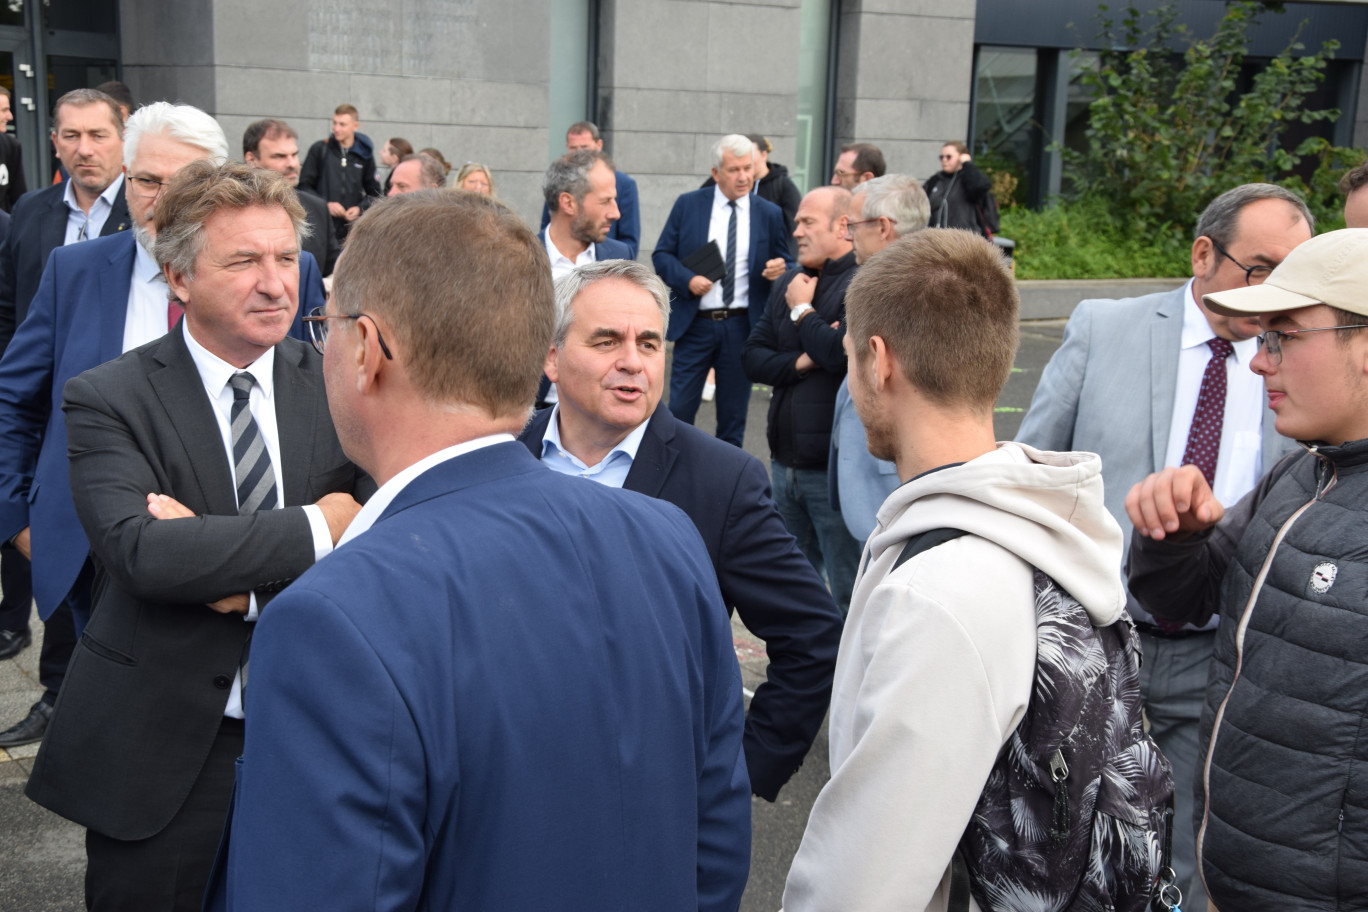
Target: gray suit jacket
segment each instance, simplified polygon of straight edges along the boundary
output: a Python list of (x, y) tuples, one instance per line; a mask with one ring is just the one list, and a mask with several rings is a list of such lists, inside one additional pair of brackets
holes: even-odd
[[(1095, 452), (1102, 457), (1105, 504), (1129, 540), (1132, 528), (1123, 505), (1131, 486), (1164, 466), (1176, 389), (1185, 293), (1185, 285), (1173, 291), (1120, 300), (1100, 299), (1081, 301), (1068, 322), (1062, 345), (1046, 366), (1016, 440), (1046, 450)], [(1295, 442), (1276, 434), (1273, 411), (1265, 409), (1263, 422), (1262, 471), (1271, 468), (1279, 456), (1295, 447)], [(1135, 615), (1139, 606), (1130, 598), (1130, 609)], [(1140, 609), (1138, 616), (1146, 620), (1150, 617)]]
[[(326, 405), (319, 357), (308, 345), (288, 338), (275, 347), (274, 392), (286, 508), (237, 516), (234, 482), (212, 407), (179, 329), (70, 380), (64, 389), (72, 492), (97, 567), (93, 616), (77, 647), (27, 789), (29, 798), (67, 818), (116, 839), (135, 840), (158, 834), (179, 810), (210, 752), (251, 625), (240, 616), (214, 613), (207, 603), (241, 592), (256, 591), (259, 606), (315, 562), (309, 520), (298, 506), (370, 483), (342, 453)], [(197, 515), (192, 519), (156, 520), (146, 510), (147, 492), (169, 493)]]

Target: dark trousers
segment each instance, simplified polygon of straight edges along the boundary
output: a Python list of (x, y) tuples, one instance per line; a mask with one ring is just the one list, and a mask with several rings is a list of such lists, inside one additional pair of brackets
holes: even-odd
[(28, 630), (33, 601), (30, 563), (12, 544), (0, 545), (0, 630), (19, 633)]
[(88, 558), (71, 591), (44, 623), (44, 633), (39, 662), (39, 679), (44, 688), (42, 700), (50, 706), (54, 705), (80, 634), (89, 618), (92, 598), (93, 568)]
[(243, 750), (243, 722), (225, 719), (203, 768), (179, 812), (161, 832), (147, 839), (132, 841), (116, 840), (88, 829), (86, 843), (88, 863), (85, 886), (87, 908), (93, 912), (198, 912), (202, 909), (206, 887), (224, 827), (234, 785), (235, 762)]
[(683, 335), (674, 342), (668, 408), (680, 420), (693, 425), (709, 368), (716, 369), (716, 393), (717, 437), (738, 447), (743, 446), (751, 385), (742, 368), (741, 356), (750, 328), (748, 315), (744, 311), (726, 320), (718, 322), (701, 316), (693, 320)]

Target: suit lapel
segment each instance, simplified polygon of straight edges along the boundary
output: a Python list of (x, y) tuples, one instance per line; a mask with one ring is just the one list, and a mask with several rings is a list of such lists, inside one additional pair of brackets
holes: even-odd
[(125, 194), (127, 183), (125, 179), (111, 204), (111, 210), (100, 232), (100, 236), (107, 236), (128, 230), (131, 225), (131, 218), (127, 210)]
[[(47, 212), (43, 215), (39, 232), (39, 250), (48, 252), (64, 245), (68, 215), (68, 209), (61, 194), (54, 194), (51, 204)], [(46, 265), (46, 255), (39, 262), (40, 269)]]
[(274, 392), (277, 430), (282, 464), (280, 468), (284, 489), (286, 506), (311, 502), (312, 494), (308, 488), (310, 459), (317, 415), (317, 406), (321, 399), (318, 395), (319, 374), (307, 368), (303, 361), (305, 353), (301, 347), (281, 344), (276, 347), (274, 374)]
[(167, 335), (153, 355), (163, 366), (149, 373), (149, 381), (185, 451), (208, 513), (233, 516), (237, 511), (235, 489), (218, 423), (204, 389), (203, 382), (183, 339), (181, 329)]
[(678, 450), (671, 444), (675, 433), (673, 416), (664, 405), (660, 404), (650, 420), (624, 484), (623, 488), (657, 498), (678, 456)]
[(1152, 472), (1164, 467), (1168, 447), (1174, 398), (1176, 391), (1178, 363), (1181, 343), (1186, 290), (1186, 284), (1164, 299), (1150, 323), (1149, 333), (1152, 401), (1151, 414)]
[(101, 271), (99, 282), (99, 353), (102, 363), (118, 357), (122, 352), (123, 340), (133, 269), (136, 257), (136, 241), (111, 254), (108, 259), (109, 268)]

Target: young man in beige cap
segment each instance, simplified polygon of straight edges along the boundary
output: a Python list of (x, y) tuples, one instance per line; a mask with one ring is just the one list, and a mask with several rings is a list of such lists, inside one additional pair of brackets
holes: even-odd
[(1359, 905), (1368, 891), (1368, 732), (1368, 598), (1368, 332), (1368, 229), (1345, 229), (1312, 239), (1295, 248), (1262, 284), (1204, 296), (1211, 311), (1232, 317), (1257, 315), (1263, 331), (1251, 369), (1262, 376), (1278, 432), (1299, 441), (1303, 448), (1279, 461), (1241, 501), (1224, 511), (1196, 466), (1164, 469), (1132, 487), (1125, 506), (1138, 534), (1132, 538), (1130, 588), (1141, 604), (1165, 620), (1201, 622), (1218, 611), (1222, 614), (1203, 714), (1195, 811), (1199, 865), (1213, 906), (1234, 910), (1346, 908)]

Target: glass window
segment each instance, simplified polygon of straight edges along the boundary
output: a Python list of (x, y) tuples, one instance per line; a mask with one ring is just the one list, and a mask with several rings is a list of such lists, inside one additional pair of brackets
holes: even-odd
[[(64, 30), (113, 34), (116, 30), (117, 4), (103, 0), (63, 0), (57, 3), (41, 3), (45, 28), (53, 30)], [(9, 3), (4, 4), (7, 9)]]
[(804, 194), (813, 187), (825, 184), (829, 178), (824, 160), (828, 118), (827, 104), (829, 80), (828, 66), (831, 34), (831, 0), (803, 0), (801, 7), (798, 90), (794, 163), (790, 169), (791, 178)]
[(1017, 180), (1015, 199), (1023, 202), (1029, 199), (1036, 121), (1037, 54), (1035, 49), (982, 46), (978, 49), (974, 99), (974, 133), (972, 149), (976, 164), (986, 171), (1011, 173)]
[(591, 27), (590, 0), (555, 0), (551, 3), (549, 114), (548, 151), (552, 160), (565, 153), (565, 133), (570, 125), (588, 118), (590, 110), (590, 79)]

